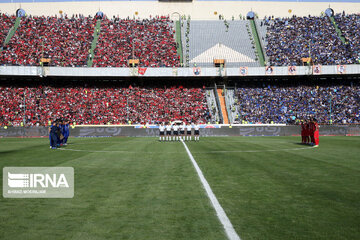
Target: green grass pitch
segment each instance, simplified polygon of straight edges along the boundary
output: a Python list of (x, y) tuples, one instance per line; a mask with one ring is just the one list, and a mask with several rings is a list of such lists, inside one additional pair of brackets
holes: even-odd
[[(3, 166), (66, 166), (73, 167), (75, 171), (75, 194), (73, 199), (18, 199), (0, 198), (0, 239), (122, 239), (151, 240), (192, 239), (217, 240), (227, 239), (225, 233), (191, 163), (182, 143), (178, 142), (163, 143), (154, 138), (70, 138), (69, 145), (60, 150), (50, 150), (48, 144), (48, 139), (28, 139), (2, 138), (0, 142), (0, 156), (1, 176)], [(186, 143), (241, 239), (360, 239), (360, 137), (320, 137), (320, 148), (312, 148), (298, 144), (300, 137), (209, 137), (197, 142)], [(0, 185), (2, 193), (2, 176)]]

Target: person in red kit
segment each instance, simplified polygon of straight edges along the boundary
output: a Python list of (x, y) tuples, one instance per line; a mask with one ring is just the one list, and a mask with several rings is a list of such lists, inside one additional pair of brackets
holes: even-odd
[(309, 123), (309, 133), (311, 141), (311, 143), (309, 144), (313, 145), (315, 144), (314, 135), (315, 130), (314, 127), (314, 121), (313, 123), (312, 118)]
[(313, 119), (314, 129), (314, 145), (315, 143), (314, 147), (318, 147), (319, 145), (319, 127), (318, 123), (317, 123), (315, 118)]
[(304, 133), (305, 137), (305, 144), (308, 144), (310, 141), (310, 125), (308, 121), (306, 119), (305, 121), (305, 125), (304, 123), (305, 127)]
[(301, 122), (301, 143), (304, 144), (305, 144), (305, 124), (303, 120)]

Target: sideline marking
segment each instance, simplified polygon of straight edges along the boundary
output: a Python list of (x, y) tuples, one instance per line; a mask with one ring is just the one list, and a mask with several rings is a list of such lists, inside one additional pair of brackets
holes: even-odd
[[(194, 154), (215, 153), (254, 153), (267, 152), (288, 151), (293, 151), (311, 149), (316, 149), (313, 147), (307, 146), (309, 147), (298, 148), (282, 149), (278, 149), (258, 150), (242, 150), (226, 151), (222, 150), (216, 151), (193, 152)], [(98, 153), (113, 153), (111, 152), (117, 153), (115, 152), (124, 153), (138, 153), (157, 154), (167, 154), (180, 153), (178, 152), (148, 152), (132, 151), (112, 150), (85, 150), (77, 149), (63, 148), (59, 148), (56, 150), (69, 151), (81, 152)]]
[(195, 160), (192, 155), (184, 141), (181, 139), (182, 144), (183, 144), (192, 163), (196, 171), (205, 190), (217, 214), (217, 216), (224, 228), (227, 236), (229, 240), (240, 240), (239, 236), (236, 232), (234, 228), (222, 207), (218, 201), (210, 186), (204, 176), (196, 161)]

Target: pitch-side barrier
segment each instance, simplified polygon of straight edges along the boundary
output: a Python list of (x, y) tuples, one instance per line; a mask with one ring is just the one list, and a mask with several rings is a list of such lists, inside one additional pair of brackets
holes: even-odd
[[(213, 125), (201, 125), (200, 131), (200, 135), (205, 137), (220, 136), (295, 136), (300, 135), (300, 126), (296, 125), (271, 125), (259, 124), (237, 125), (226, 125), (217, 124)], [(125, 125), (85, 126), (75, 126), (74, 128), (70, 128), (70, 136), (73, 137), (154, 137), (159, 135), (158, 127), (153, 125), (146, 126), (138, 125)], [(0, 137), (48, 137), (48, 127), (7, 127), (7, 129), (1, 126), (0, 133)], [(320, 125), (320, 135), (327, 136), (360, 136), (360, 125)]]

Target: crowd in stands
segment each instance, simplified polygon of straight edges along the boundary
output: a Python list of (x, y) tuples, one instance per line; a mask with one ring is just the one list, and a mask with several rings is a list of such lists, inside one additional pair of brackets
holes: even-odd
[(172, 25), (172, 21), (167, 17), (162, 16), (139, 20), (140, 19), (122, 19), (115, 17), (112, 19), (103, 19), (101, 25), (101, 32), (94, 55), (93, 66), (98, 67), (128, 67), (128, 60), (133, 58), (140, 60), (139, 66), (150, 67), (176, 67), (180, 66), (180, 59), (178, 55), (174, 35), (175, 31)]
[(16, 17), (13, 15), (9, 15), (2, 13), (0, 13), (0, 46), (3, 46), (4, 43), (8, 33), (10, 29), (14, 24)]
[(357, 63), (360, 63), (360, 14), (353, 14), (347, 15), (343, 12), (342, 14), (336, 14), (335, 16), (335, 20), (340, 29), (344, 36), (345, 36), (346, 40), (350, 46), (353, 56), (353, 58), (357, 60), (356, 64)]
[[(74, 15), (70, 17), (61, 15), (61, 17), (30, 16), (22, 18), (20, 25), (4, 51), (0, 52), (0, 65), (10, 65), (39, 66), (41, 57), (51, 58), (50, 66), (63, 66), (67, 67), (86, 66), (88, 57), (92, 58), (94, 67), (129, 67), (128, 60), (134, 58), (140, 60), (139, 67), (180, 67), (180, 57), (177, 53), (177, 48), (173, 23), (168, 16), (157, 16), (146, 19), (123, 19), (116, 17), (109, 19), (105, 16), (101, 21), (101, 31), (93, 56), (89, 52), (97, 19), (80, 15)], [(302, 58), (311, 58), (314, 64), (331, 65), (360, 63), (360, 14), (354, 14), (346, 15), (342, 13), (335, 16), (336, 21), (347, 42), (343, 43), (337, 33), (335, 28), (327, 16), (315, 17), (315, 16), (283, 18), (266, 17), (260, 24), (267, 26), (266, 43), (266, 54), (269, 60), (267, 64), (272, 66), (303, 65)], [(0, 13), (0, 45), (4, 41), (10, 27), (14, 25), (15, 17)]]
[(186, 88), (182, 87), (162, 88), (147, 88), (131, 87), (125, 88), (67, 87), (61, 88), (46, 86), (21, 88), (17, 87), (0, 87), (0, 126), (8, 125), (13, 126), (21, 126), (25, 115), (26, 126), (44, 126), (55, 119), (62, 118), (68, 119), (71, 123), (82, 124), (152, 124), (179, 120), (189, 122), (199, 122), (204, 123), (208, 121), (211, 117), (208, 111), (205, 95), (205, 90), (201, 88)]
[(298, 17), (294, 16), (290, 18), (276, 18), (274, 19), (270, 17), (263, 20), (262, 24), (267, 25), (267, 30), (266, 41), (267, 39), (266, 53), (269, 58), (269, 65), (276, 66), (303, 65), (302, 58), (307, 58), (311, 57), (314, 64), (330, 65), (345, 64), (351, 64), (355, 62), (355, 60), (351, 53), (349, 45), (344, 44), (336, 32), (335, 28), (327, 16), (317, 17), (313, 16), (303, 17)]
[(39, 66), (42, 57), (51, 59), (50, 66), (63, 66), (67, 67), (82, 66), (86, 65), (86, 61), (89, 53), (88, 51), (90, 47), (93, 36), (94, 26), (95, 20), (90, 17), (85, 17), (81, 15), (76, 15), (71, 17), (64, 16), (60, 17), (47, 17), (43, 16), (39, 17), (31, 16), (22, 18), (20, 25), (15, 34), (11, 39), (6, 50), (2, 51), (0, 55), (0, 65), (12, 65), (35, 66)]
[(236, 93), (239, 115), (237, 119), (240, 123), (244, 121), (251, 123), (282, 123), (295, 124), (304, 119), (315, 117), (318, 123), (323, 123), (327, 124), (332, 123), (337, 124), (360, 123), (360, 86), (332, 86), (328, 87), (320, 86), (311, 86), (281, 87), (268, 85), (269, 86), (251, 87), (238, 88)]

